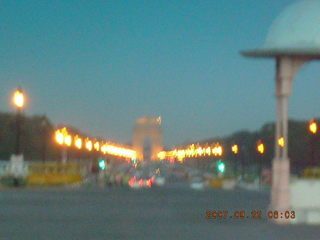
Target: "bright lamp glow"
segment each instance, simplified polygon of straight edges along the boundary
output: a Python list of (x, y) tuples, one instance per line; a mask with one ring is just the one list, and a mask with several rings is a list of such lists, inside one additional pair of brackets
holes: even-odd
[(16, 107), (20, 109), (21, 107), (22, 109), (25, 103), (25, 98), (24, 94), (21, 89), (19, 89), (15, 91), (13, 97), (13, 102)]

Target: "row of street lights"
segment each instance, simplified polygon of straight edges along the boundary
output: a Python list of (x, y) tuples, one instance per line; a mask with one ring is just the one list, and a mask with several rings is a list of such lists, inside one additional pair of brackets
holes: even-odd
[[(223, 147), (218, 143), (211, 149), (217, 149), (218, 146), (219, 151), (210, 151), (210, 147), (202, 147), (198, 144), (195, 149), (194, 144), (190, 145), (187, 149), (175, 149), (171, 151), (165, 152), (160, 152), (158, 155), (161, 160), (167, 157), (172, 157), (177, 159), (182, 162), (183, 162), (186, 157), (197, 158), (197, 157), (208, 156), (212, 155), (220, 157), (223, 153)], [(259, 139), (256, 143), (256, 151), (262, 158), (264, 154), (265, 152), (265, 144)], [(318, 127), (316, 122), (312, 119), (309, 123), (309, 131), (314, 137), (317, 133)], [(231, 146), (231, 150), (234, 155), (238, 155), (240, 153), (240, 149), (238, 144), (234, 144)], [(312, 154), (312, 162), (314, 162), (315, 142), (315, 138), (313, 137), (311, 140)], [(283, 137), (279, 137), (277, 143), (282, 149), (285, 145), (285, 140)], [(258, 163), (258, 175), (261, 176), (262, 172), (262, 159)], [(236, 171), (236, 163), (234, 163), (234, 171)], [(211, 153), (218, 153), (219, 154), (213, 154)], [(244, 164), (241, 162), (242, 166)], [(261, 178), (260, 181), (261, 183)]]
[(219, 144), (221, 143), (216, 143), (212, 146), (201, 146), (198, 144), (192, 144), (187, 147), (188, 148), (182, 149), (174, 149), (170, 151), (163, 151), (159, 152), (157, 156), (160, 160), (169, 159), (176, 159), (181, 162), (183, 162), (186, 157), (192, 158), (194, 157), (211, 156), (215, 156), (217, 157), (222, 156), (223, 152), (223, 147)]
[[(91, 151), (93, 150), (100, 151), (104, 154), (108, 154), (132, 159), (136, 159), (136, 153), (131, 149), (120, 146), (117, 144), (104, 143), (96, 140), (95, 141), (88, 138), (82, 138), (77, 135), (73, 136), (69, 134), (66, 128), (62, 128), (55, 131), (55, 139), (58, 144), (63, 146), (62, 161), (65, 162), (67, 157), (67, 152), (66, 147), (71, 147), (73, 142), (77, 149), (81, 149), (84, 147), (86, 150)], [(15, 153), (13, 156), (13, 159), (17, 157), (23, 160), (23, 156), (21, 146), (21, 141), (22, 119), (22, 111), (25, 106), (26, 102), (26, 97), (24, 92), (20, 86), (14, 92), (12, 96), (12, 102), (17, 111), (16, 112), (16, 122), (15, 126), (16, 130)]]
[[(214, 146), (202, 146), (198, 144), (192, 144), (187, 147), (188, 148), (180, 149), (174, 149), (170, 151), (162, 151), (158, 153), (158, 156), (160, 160), (162, 160), (168, 158), (176, 158), (178, 161), (183, 162), (185, 158), (195, 158), (207, 156), (211, 156), (220, 157), (224, 154), (224, 150), (223, 146), (219, 143), (216, 143), (212, 145)], [(264, 154), (265, 150), (265, 145), (260, 139), (257, 143), (257, 150), (260, 154)], [(236, 155), (240, 152), (239, 146), (237, 144), (233, 144), (231, 147), (231, 151)], [(283, 138), (279, 140), (279, 144), (280, 146), (284, 146), (284, 142)]]
[(66, 162), (66, 149), (73, 146), (79, 150), (84, 149), (90, 152), (93, 150), (100, 152), (104, 154), (108, 154), (113, 155), (119, 157), (123, 157), (127, 159), (136, 159), (136, 152), (129, 148), (112, 143), (108, 142), (104, 142), (96, 139), (91, 139), (88, 137), (81, 137), (78, 135), (69, 133), (66, 127), (56, 130), (54, 137), (56, 142), (63, 147), (63, 162)]
[[(223, 155), (223, 148), (218, 142), (214, 146), (210, 147), (191, 144), (188, 148), (184, 149), (176, 149), (167, 152), (163, 151), (158, 154), (159, 159), (172, 158), (176, 158), (181, 162), (187, 157), (194, 157), (211, 156), (211, 155), (219, 157)], [(17, 111), (16, 114), (16, 136), (15, 155), (21, 155), (21, 142), (22, 114), (22, 109), (24, 108), (26, 101), (26, 97), (21, 87), (19, 87), (13, 94), (12, 101)], [(60, 145), (71, 146), (71, 136), (65, 133), (66, 130), (57, 130), (56, 135), (56, 140)], [(318, 128), (317, 123), (312, 119), (309, 123), (309, 130), (312, 135), (316, 135)], [(85, 143), (86, 149), (90, 151), (94, 148), (96, 149), (99, 147), (97, 142), (93, 145), (92, 141), (86, 138)], [(256, 149), (259, 154), (263, 155), (265, 151), (265, 145), (260, 139), (257, 143)], [(80, 150), (82, 146), (82, 138), (75, 136), (74, 138), (75, 146)], [(234, 144), (231, 146), (231, 150), (236, 156), (240, 150), (238, 144)], [(278, 138), (278, 143), (280, 147), (284, 147), (285, 141), (283, 137)], [(114, 146), (113, 147), (112, 151), (120, 154), (124, 151), (121, 151)], [(130, 149), (125, 149), (127, 154), (133, 156), (133, 151)], [(311, 146), (314, 146), (314, 141), (313, 139)], [(312, 161), (314, 158), (314, 153), (312, 153)], [(312, 147), (312, 152), (314, 152), (314, 147)]]

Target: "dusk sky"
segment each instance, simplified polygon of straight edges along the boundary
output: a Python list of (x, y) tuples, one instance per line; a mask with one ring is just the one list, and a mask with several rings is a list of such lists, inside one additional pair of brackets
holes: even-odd
[[(162, 124), (165, 146), (179, 145), (187, 141), (197, 141), (218, 136), (224, 136), (243, 129), (254, 130), (259, 129), (264, 123), (275, 120), (274, 75), (274, 61), (245, 58), (238, 53), (242, 50), (259, 47), (263, 44), (269, 28), (275, 18), (293, 0), (190, 0), (100, 1), (96, 0), (86, 1), (29, 1), (1, 0), (0, 8), (0, 112), (14, 112), (9, 99), (16, 86), (21, 86), (29, 97), (28, 105), (24, 112), (28, 115), (45, 114), (56, 124), (71, 125), (92, 136), (104, 136), (109, 140), (126, 144), (131, 141), (133, 127), (136, 119), (143, 116), (162, 117)], [(295, 81), (289, 105), (289, 117), (295, 119), (307, 119), (319, 116), (320, 106), (320, 64), (316, 62), (305, 66), (299, 73)]]

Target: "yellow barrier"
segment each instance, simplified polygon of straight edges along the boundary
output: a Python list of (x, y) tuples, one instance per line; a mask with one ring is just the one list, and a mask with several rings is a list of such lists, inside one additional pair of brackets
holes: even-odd
[(216, 178), (208, 180), (208, 186), (214, 188), (222, 188), (223, 180), (222, 178)]
[(308, 167), (310, 168), (306, 168), (303, 172), (302, 177), (309, 178), (320, 178), (320, 168), (318, 167)]
[(27, 183), (33, 185), (62, 185), (67, 184), (78, 183), (83, 181), (83, 170), (85, 166), (83, 165), (72, 163), (65, 164), (55, 163), (48, 163), (44, 164), (36, 163), (38, 164), (33, 164), (29, 166), (29, 173), (27, 177)]

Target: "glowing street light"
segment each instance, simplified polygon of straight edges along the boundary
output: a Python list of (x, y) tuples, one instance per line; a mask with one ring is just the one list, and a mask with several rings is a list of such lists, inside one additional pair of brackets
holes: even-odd
[(210, 147), (206, 147), (205, 150), (205, 154), (209, 156), (211, 155), (211, 148)]
[(86, 139), (85, 146), (88, 151), (92, 151), (93, 146), (92, 145), (92, 141), (90, 139)]
[(222, 156), (223, 152), (223, 150), (222, 146), (218, 143), (212, 148), (212, 154), (215, 156)]
[(284, 147), (285, 143), (285, 141), (283, 137), (280, 137), (278, 140), (278, 144), (280, 147)]
[(103, 154), (106, 154), (107, 152), (107, 148), (108, 150), (107, 145), (108, 144), (103, 144), (100, 149)]
[(72, 142), (72, 138), (70, 134), (68, 132), (66, 128), (61, 128), (63, 129), (59, 129), (55, 131), (55, 141), (60, 145), (64, 145), (70, 147)]
[(61, 130), (59, 128), (57, 131), (56, 129), (55, 136), (55, 141), (60, 145), (62, 145), (64, 142), (64, 136)]
[(75, 136), (75, 138), (74, 143), (76, 148), (81, 149), (82, 147), (82, 140), (79, 136)]
[(309, 130), (312, 134), (316, 134), (317, 132), (317, 123), (312, 119), (309, 123)]
[(164, 151), (162, 151), (157, 154), (157, 155), (160, 160), (164, 160), (166, 157), (166, 152)]
[(239, 150), (239, 149), (237, 144), (233, 144), (235, 145), (232, 145), (231, 149), (234, 154), (238, 154)]
[(257, 150), (261, 155), (264, 154), (265, 148), (263, 143), (261, 143), (263, 142), (259, 140), (257, 143)]
[(19, 88), (14, 92), (13, 96), (12, 101), (13, 99), (13, 104), (14, 104), (16, 108), (21, 109), (24, 107), (25, 103), (25, 96), (21, 88)]
[(64, 142), (67, 147), (70, 147), (72, 143), (72, 139), (71, 135), (67, 134), (64, 139)]
[(98, 141), (94, 143), (94, 148), (96, 151), (100, 151), (100, 143)]

